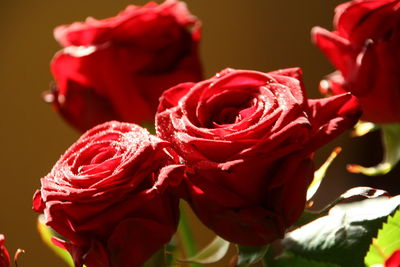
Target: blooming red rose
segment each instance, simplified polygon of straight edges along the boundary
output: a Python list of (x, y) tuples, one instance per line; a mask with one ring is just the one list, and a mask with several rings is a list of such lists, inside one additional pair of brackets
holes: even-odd
[(355, 0), (340, 5), (335, 9), (334, 31), (330, 32), (319, 27), (315, 27), (312, 32), (312, 38), (315, 43), (329, 59), (338, 71), (330, 75), (320, 86), (322, 93), (340, 94), (344, 92), (351, 92), (358, 97), (363, 109), (363, 120), (379, 123), (400, 123), (400, 4), (400, 0)]
[(90, 17), (84, 22), (77, 22), (67, 26), (61, 26), (55, 29), (55, 37), (64, 48), (54, 58), (51, 64), (51, 69), (58, 85), (54, 87), (53, 92), (45, 96), (68, 122), (77, 128), (83, 131), (105, 121), (114, 120), (139, 123), (153, 122), (158, 103), (158, 99), (163, 91), (179, 83), (189, 81), (198, 81), (201, 77), (201, 67), (198, 57), (198, 44), (200, 37), (200, 22), (188, 12), (185, 4), (176, 0), (168, 0), (159, 5), (153, 2), (142, 7), (136, 6), (129, 6), (122, 12), (115, 17), (102, 20), (96, 20)]
[(391, 256), (387, 259), (386, 259), (385, 263), (385, 267), (399, 267), (400, 265), (400, 249), (395, 251), (394, 251)]
[(168, 90), (162, 96), (156, 119), (157, 134), (162, 138), (168, 140), (187, 166), (186, 176), (183, 182), (183, 195), (200, 219), (220, 236), (232, 242), (248, 245), (263, 245), (283, 236), (285, 229), (296, 221), (304, 209), (307, 188), (313, 177), (312, 155), (315, 150), (355, 124), (360, 115), (359, 107), (354, 97), (349, 94), (318, 100), (307, 100), (301, 80), (301, 73), (299, 69), (289, 69), (266, 73), (253, 71), (226, 69), (212, 78), (198, 83), (184, 83)]
[(4, 244), (5, 242), (5, 238), (3, 234), (0, 234), (0, 267), (10, 267), (10, 257), (7, 249)]
[(139, 266), (169, 240), (175, 231), (178, 223), (178, 199), (169, 193), (168, 186), (175, 181), (172, 177), (174, 165), (163, 167), (169, 157), (163, 149), (167, 143), (151, 135), (144, 129), (134, 124), (114, 122), (102, 124), (88, 131), (74, 144), (66, 152), (59, 160), (48, 175), (41, 179), (41, 188), (34, 196), (34, 210), (44, 213), (46, 224), (69, 241), (56, 239), (54, 243), (69, 250), (77, 266), (84, 264), (89, 267), (110, 266)]

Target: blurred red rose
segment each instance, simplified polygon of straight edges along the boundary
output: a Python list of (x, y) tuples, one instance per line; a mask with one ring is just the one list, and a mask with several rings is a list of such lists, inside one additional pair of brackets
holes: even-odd
[(170, 194), (167, 186), (173, 182), (171, 174), (174, 169), (174, 165), (163, 167), (169, 157), (164, 151), (165, 142), (149, 134), (145, 129), (133, 124), (114, 122), (108, 122), (89, 130), (74, 144), (65, 153), (59, 160), (48, 175), (41, 179), (41, 189), (37, 191), (34, 197), (34, 210), (45, 214), (45, 223), (67, 240), (54, 239), (56, 244), (68, 250), (72, 255), (77, 266), (84, 264), (89, 267), (108, 266), (140, 266), (153, 254), (169, 241), (176, 229), (178, 221), (178, 199)]
[(354, 97), (349, 94), (318, 100), (307, 100), (301, 80), (301, 73), (299, 69), (289, 69), (266, 73), (253, 71), (226, 69), (212, 78), (198, 83), (184, 83), (168, 90), (162, 96), (156, 119), (157, 132), (160, 137), (169, 141), (181, 158), (182, 163), (188, 166), (184, 180), (182, 194), (205, 225), (227, 240), (244, 245), (262, 245), (282, 237), (286, 229), (298, 219), (304, 208), (307, 188), (313, 177), (313, 169), (312, 156), (314, 151), (356, 123), (360, 115), (359, 107)]
[(57, 83), (50, 94), (45, 94), (45, 99), (52, 103), (55, 108), (67, 121), (80, 130), (84, 131), (102, 122), (114, 120), (139, 123), (153, 123), (155, 114), (158, 104), (158, 100), (163, 91), (181, 82), (201, 80), (201, 65), (198, 58), (198, 45), (200, 38), (200, 22), (187, 11), (185, 3), (174, 0), (168, 0), (159, 5), (153, 2), (141, 7), (131, 5), (115, 17), (102, 20), (89, 18), (84, 22), (77, 22), (70, 25), (57, 27), (54, 32), (56, 40), (65, 48), (57, 53), (51, 63), (51, 69)]
[(400, 250), (397, 250), (392, 253), (392, 254), (385, 262), (385, 267), (399, 267), (400, 265)]
[(5, 242), (5, 238), (3, 234), (0, 234), (0, 267), (10, 267), (10, 257), (7, 249), (4, 244)]
[(339, 5), (335, 10), (334, 31), (330, 32), (319, 27), (315, 27), (312, 32), (312, 38), (315, 43), (329, 59), (338, 71), (330, 75), (320, 86), (322, 93), (340, 94), (344, 92), (351, 92), (358, 97), (363, 109), (363, 120), (378, 123), (391, 123), (400, 122), (400, 0), (356, 0)]

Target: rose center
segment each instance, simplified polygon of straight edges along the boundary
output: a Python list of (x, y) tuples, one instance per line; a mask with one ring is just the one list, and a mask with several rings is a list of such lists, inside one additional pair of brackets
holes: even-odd
[(224, 107), (217, 113), (212, 117), (212, 122), (214, 126), (224, 125), (237, 123), (251, 115), (255, 111), (255, 107), (254, 103), (255, 99), (251, 100), (236, 106), (232, 106)]
[(109, 160), (116, 157), (120, 153), (119, 149), (107, 147), (104, 147), (100, 145), (94, 145), (80, 152), (73, 165), (72, 170), (75, 174), (79, 174), (100, 165)]

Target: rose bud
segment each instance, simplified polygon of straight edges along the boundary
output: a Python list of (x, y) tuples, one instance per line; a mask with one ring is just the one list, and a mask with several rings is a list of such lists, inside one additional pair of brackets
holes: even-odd
[(48, 175), (41, 179), (41, 189), (36, 192), (33, 201), (34, 210), (44, 214), (45, 223), (57, 232), (63, 239), (54, 238), (54, 243), (70, 252), (77, 267), (84, 264), (88, 267), (113, 266), (140, 266), (169, 240), (176, 230), (178, 219), (178, 199), (169, 193), (169, 185), (179, 182), (174, 175), (175, 165), (164, 166), (170, 160), (164, 149), (167, 143), (149, 134), (145, 129), (133, 124), (111, 121), (98, 126), (88, 131), (74, 144), (61, 157)]
[(5, 238), (3, 234), (0, 234), (0, 267), (9, 267), (11, 266), (10, 261), (10, 257), (7, 249), (4, 244), (5, 242)]
[(363, 115), (362, 120), (377, 123), (400, 123), (400, 17), (399, 0), (357, 0), (338, 5), (335, 10), (334, 26), (335, 30), (331, 32), (316, 26), (312, 31), (312, 40), (327, 57), (338, 71), (328, 76), (326, 80), (321, 82), (320, 90), (326, 94), (340, 94), (344, 92), (351, 92), (358, 97), (363, 109)]
[(263, 245), (283, 236), (286, 229), (296, 221), (304, 210), (307, 188), (313, 177), (314, 168), (312, 160), (314, 151), (356, 123), (360, 115), (360, 109), (354, 96), (345, 94), (329, 98), (314, 100), (307, 100), (301, 80), (301, 70), (296, 68), (266, 73), (254, 71), (227, 69), (210, 79), (197, 83), (183, 83), (166, 91), (161, 98), (156, 121), (157, 134), (161, 138), (169, 141), (180, 157), (181, 162), (187, 165), (186, 174), (182, 183), (182, 197), (186, 199), (202, 222), (226, 240), (236, 243), (253, 246)]
[(175, 0), (168, 0), (159, 5), (153, 2), (141, 7), (131, 5), (115, 17), (102, 20), (89, 18), (84, 22), (77, 22), (70, 25), (56, 27), (54, 32), (55, 38), (65, 48), (56, 54), (51, 63), (51, 69), (57, 84), (50, 93), (45, 93), (44, 97), (46, 101), (53, 103), (53, 107), (71, 124), (82, 132), (100, 123), (111, 120), (130, 122), (141, 124), (154, 122), (154, 117), (158, 104), (158, 100), (163, 91), (181, 82), (201, 80), (202, 70), (198, 57), (198, 45), (200, 38), (200, 22), (187, 11), (185, 3)]

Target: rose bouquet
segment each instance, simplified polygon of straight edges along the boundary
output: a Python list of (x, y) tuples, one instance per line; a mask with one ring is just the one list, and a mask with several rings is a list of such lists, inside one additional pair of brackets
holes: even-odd
[[(333, 33), (318, 27), (312, 30), (312, 39), (338, 69), (321, 82), (320, 89), (327, 97), (316, 99), (308, 99), (300, 68), (288, 68), (268, 72), (226, 68), (208, 79), (203, 77), (198, 47), (201, 36), (201, 22), (188, 11), (184, 2), (168, 0), (160, 4), (151, 2), (143, 6), (130, 6), (113, 18), (98, 20), (92, 18), (55, 29), (55, 37), (63, 47), (50, 62), (55, 84), (43, 96), (72, 126), (84, 133), (60, 158), (49, 173), (40, 180), (41, 185), (33, 197), (33, 209), (40, 214), (38, 223), (41, 235), (50, 247), (73, 266), (106, 267), (198, 265), (219, 262), (226, 254), (231, 243), (238, 247), (230, 261), (231, 266), (249, 266), (255, 264), (268, 266), (400, 266), (400, 212), (396, 212), (400, 204), (400, 196), (391, 197), (383, 190), (361, 187), (347, 191), (322, 210), (312, 210), (313, 198), (329, 165), (341, 149), (336, 149), (328, 160), (318, 169), (314, 163), (314, 152), (354, 126), (355, 136), (382, 128), (385, 151), (384, 161), (376, 167), (349, 166), (350, 171), (376, 175), (389, 172), (400, 158), (399, 96), (400, 0), (356, 0), (337, 6)], [(189, 251), (193, 244), (189, 222), (179, 204), (180, 200), (185, 201), (200, 221), (217, 236), (209, 245), (198, 251)], [(8, 250), (2, 250), (2, 260), (9, 265)]]

